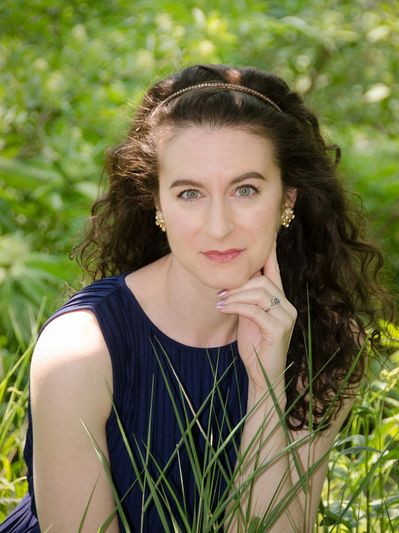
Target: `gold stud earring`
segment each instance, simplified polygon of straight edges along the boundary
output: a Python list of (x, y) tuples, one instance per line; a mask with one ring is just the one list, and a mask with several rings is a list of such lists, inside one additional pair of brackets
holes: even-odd
[(164, 233), (166, 230), (165, 222), (161, 212), (157, 210), (156, 212), (155, 219), (155, 223)]
[(294, 210), (290, 207), (285, 207), (281, 215), (281, 224), (286, 228), (288, 228), (290, 224), (295, 217)]

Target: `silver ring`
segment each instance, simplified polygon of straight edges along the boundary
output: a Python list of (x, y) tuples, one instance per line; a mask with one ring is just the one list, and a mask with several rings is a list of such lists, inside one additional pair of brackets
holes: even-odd
[(264, 312), (267, 312), (272, 309), (278, 307), (281, 303), (280, 299), (277, 297), (275, 296), (270, 299), (270, 303), (269, 307), (263, 309)]

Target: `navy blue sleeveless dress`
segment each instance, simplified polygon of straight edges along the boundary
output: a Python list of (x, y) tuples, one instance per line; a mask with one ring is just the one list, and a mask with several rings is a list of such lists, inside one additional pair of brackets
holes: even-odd
[[(173, 531), (173, 523), (182, 531), (192, 528), (192, 524), (212, 516), (213, 510), (228, 496), (227, 482), (234, 469), (241, 431), (237, 431), (234, 438), (226, 439), (232, 429), (239, 424), (246, 411), (248, 380), (245, 368), (239, 356), (236, 342), (221, 347), (203, 348), (186, 346), (167, 336), (152, 323), (126, 284), (124, 274), (96, 281), (76, 294), (46, 322), (64, 313), (84, 309), (92, 311), (96, 317), (109, 350), (113, 373), (113, 398), (114, 408), (106, 423), (107, 444), (114, 487), (121, 501), (121, 510), (118, 514), (120, 531), (144, 532)], [(29, 423), (24, 453), (27, 469), (29, 492), (0, 527), (0, 533), (36, 533), (40, 531), (36, 515), (33, 481), (32, 458), (33, 445), (30, 407), (28, 413)], [(208, 484), (207, 499), (202, 493), (197, 472), (205, 470), (207, 464), (211, 466), (204, 480)], [(223, 514), (215, 517), (215, 531), (222, 530)], [(211, 461), (217, 448), (221, 449), (217, 461)], [(129, 453), (123, 438), (129, 442)]]

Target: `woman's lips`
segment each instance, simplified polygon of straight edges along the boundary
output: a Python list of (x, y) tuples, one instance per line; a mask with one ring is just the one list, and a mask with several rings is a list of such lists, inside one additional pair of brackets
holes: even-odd
[(229, 249), (222, 251), (212, 250), (202, 253), (210, 260), (216, 262), (227, 262), (231, 261), (237, 257), (242, 251), (243, 250), (237, 249)]

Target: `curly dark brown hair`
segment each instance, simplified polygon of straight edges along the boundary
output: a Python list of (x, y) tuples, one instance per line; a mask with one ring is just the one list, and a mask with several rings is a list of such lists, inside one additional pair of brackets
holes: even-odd
[[(308, 109), (299, 95), (277, 76), (251, 67), (237, 68), (221, 65), (196, 65), (188, 68), (157, 83), (149, 89), (136, 113), (126, 140), (108, 154), (107, 164), (109, 187), (105, 195), (95, 202), (86, 238), (74, 251), (84, 270), (94, 279), (138, 269), (170, 252), (166, 236), (154, 224), (154, 199), (158, 193), (157, 138), (162, 127), (180, 128), (195, 125), (239, 127), (274, 141), (276, 160), (282, 172), (283, 186), (297, 188), (295, 218), (288, 229), (282, 228), (278, 236), (278, 258), (286, 296), (298, 310), (298, 316), (289, 350), (286, 372), (288, 423), (292, 429), (300, 429), (309, 423), (309, 395), (305, 390), (312, 374), (312, 410), (315, 426), (329, 411), (331, 402), (345, 383), (345, 393), (339, 396), (336, 412), (345, 396), (354, 391), (364, 375), (365, 349), (354, 366), (362, 341), (378, 325), (381, 317), (392, 321), (395, 307), (377, 277), (383, 262), (381, 253), (375, 245), (359, 236), (363, 230), (362, 216), (348, 203), (348, 196), (336, 171), (341, 151), (324, 140), (315, 114)], [(252, 95), (221, 88), (207, 87), (187, 92), (162, 104), (172, 94), (186, 87), (205, 82), (224, 82), (245, 86), (261, 93), (274, 102), (281, 110)], [(311, 315), (312, 347), (312, 368), (309, 368), (308, 324)], [(345, 377), (354, 365), (350, 378)]]

